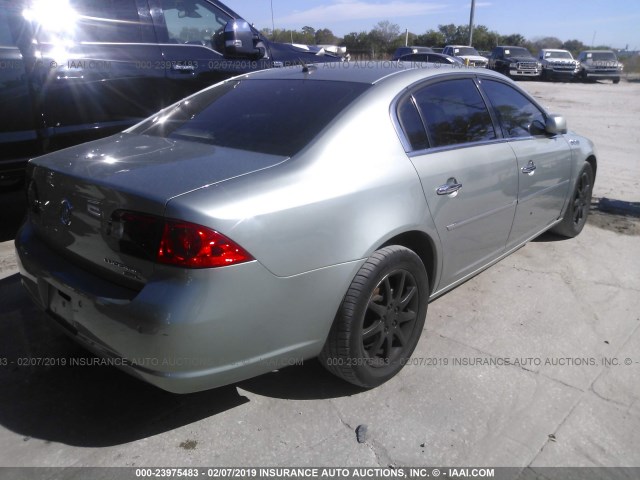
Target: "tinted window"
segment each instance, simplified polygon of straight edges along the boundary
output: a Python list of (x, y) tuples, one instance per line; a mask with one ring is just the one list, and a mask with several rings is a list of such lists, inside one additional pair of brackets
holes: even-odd
[(398, 107), (398, 119), (412, 150), (421, 150), (429, 147), (427, 136), (423, 123), (411, 97), (409, 97), (402, 100)]
[(505, 137), (512, 138), (531, 136), (529, 127), (534, 120), (539, 120), (544, 126), (545, 118), (541, 110), (522, 94), (511, 87), (500, 82), (488, 80), (483, 80), (482, 85), (483, 89), (488, 97), (496, 112)]
[(444, 64), (453, 64), (457, 62), (451, 58), (435, 54), (422, 53), (414, 54), (404, 55), (399, 59), (404, 62), (426, 62)]
[(194, 0), (187, 2), (180, 0), (163, 0), (162, 3), (164, 12), (164, 16), (168, 31), (169, 43), (201, 45), (220, 50), (224, 47), (220, 43), (223, 39), (222, 34), (226, 23), (232, 19), (219, 9), (201, 0)]
[(418, 91), (414, 96), (426, 122), (431, 145), (435, 147), (496, 139), (496, 134), (487, 108), (472, 79), (460, 79), (446, 81), (428, 86)]
[(366, 84), (343, 82), (290, 80), (259, 80), (255, 79), (229, 82), (202, 92), (193, 97), (129, 130), (133, 133), (194, 141), (233, 148), (273, 154), (291, 156), (303, 148), (350, 103), (368, 88)]

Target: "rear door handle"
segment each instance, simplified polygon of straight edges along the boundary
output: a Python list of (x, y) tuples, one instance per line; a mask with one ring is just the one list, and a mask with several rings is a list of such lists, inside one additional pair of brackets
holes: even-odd
[(523, 174), (532, 175), (533, 175), (535, 171), (537, 168), (533, 161), (531, 159), (525, 167), (524, 168), (523, 166), (521, 170)]
[(171, 69), (173, 72), (182, 73), (189, 74), (187, 73), (192, 73), (196, 70), (194, 65), (184, 64), (172, 64)]
[(449, 195), (453, 197), (457, 195), (458, 191), (462, 188), (462, 184), (458, 183), (456, 179), (452, 177), (448, 179), (447, 183), (438, 187), (436, 191), (437, 195), (442, 196)]

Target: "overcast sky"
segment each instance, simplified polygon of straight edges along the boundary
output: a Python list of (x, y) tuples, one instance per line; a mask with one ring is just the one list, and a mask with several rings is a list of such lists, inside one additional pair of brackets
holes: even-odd
[[(328, 28), (339, 37), (351, 32), (370, 31), (380, 20), (389, 20), (399, 25), (403, 31), (408, 28), (412, 33), (420, 34), (441, 24), (469, 24), (470, 0), (438, 0), (434, 1), (400, 0), (220, 0), (258, 28), (271, 28), (271, 1), (273, 5), (275, 28), (299, 29), (307, 25), (317, 29)], [(640, 49), (640, 0), (476, 0), (475, 23), (485, 25), (501, 34), (519, 33), (530, 39), (554, 35), (562, 40), (577, 39), (588, 45), (595, 39), (595, 44), (603, 44), (618, 48)]]

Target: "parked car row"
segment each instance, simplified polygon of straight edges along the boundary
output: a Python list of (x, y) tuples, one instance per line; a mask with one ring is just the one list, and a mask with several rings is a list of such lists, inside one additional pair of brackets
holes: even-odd
[[(476, 49), (470, 46), (454, 45), (448, 45), (442, 50), (442, 54), (458, 59), (467, 66), (487, 68), (497, 71), (511, 78), (538, 78), (543, 80), (580, 81), (610, 80), (618, 84), (624, 66), (618, 60), (614, 52), (609, 50), (588, 50), (580, 53), (578, 59), (574, 59), (570, 51), (558, 49), (540, 49), (537, 59), (526, 48), (518, 46), (496, 46), (487, 57), (480, 55)], [(428, 58), (427, 54), (434, 54), (434, 50), (429, 47), (416, 47), (400, 47), (393, 56), (393, 60), (433, 61), (431, 60), (419, 60), (419, 58)], [(440, 64), (444, 61), (435, 60)]]

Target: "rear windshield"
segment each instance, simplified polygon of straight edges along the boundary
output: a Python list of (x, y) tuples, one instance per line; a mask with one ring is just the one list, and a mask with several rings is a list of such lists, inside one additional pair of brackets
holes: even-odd
[(214, 145), (277, 155), (292, 156), (304, 147), (348, 105), (371, 85), (360, 83), (299, 80), (278, 80), (242, 79), (228, 82), (202, 92), (166, 110), (130, 129), (130, 133), (193, 141)]

